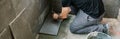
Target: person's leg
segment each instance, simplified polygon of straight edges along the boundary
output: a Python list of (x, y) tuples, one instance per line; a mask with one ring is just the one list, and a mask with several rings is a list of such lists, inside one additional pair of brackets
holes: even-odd
[(70, 31), (73, 33), (82, 34), (89, 33), (94, 31), (103, 32), (105, 30), (105, 26), (104, 28), (102, 24), (99, 24), (99, 23), (101, 19), (102, 18), (98, 19), (95, 19), (89, 16), (81, 10), (80, 10), (77, 15), (76, 18), (75, 18), (70, 26)]
[(103, 32), (104, 28), (102, 24), (98, 24), (100, 25), (93, 25), (86, 27), (81, 28), (75, 31), (74, 32), (74, 33), (79, 34), (87, 34), (91, 32), (97, 31), (98, 32)]

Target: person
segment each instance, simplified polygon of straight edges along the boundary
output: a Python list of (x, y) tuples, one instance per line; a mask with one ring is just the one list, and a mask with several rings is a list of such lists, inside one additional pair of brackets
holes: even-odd
[(62, 6), (62, 12), (58, 14), (59, 13), (54, 13), (53, 16), (54, 19), (58, 19), (59, 18), (63, 20), (66, 19), (68, 14), (71, 13), (76, 15), (75, 19), (73, 21), (70, 26), (70, 31), (75, 34), (87, 34), (91, 32), (97, 31), (98, 32), (106, 33), (106, 34), (110, 33), (110, 32), (115, 34), (119, 32), (115, 32), (112, 28), (113, 27), (111, 27), (107, 24), (105, 24), (101, 23), (102, 19), (104, 15), (105, 9), (104, 11), (104, 6), (102, 0), (62, 0), (62, 4), (63, 8)]

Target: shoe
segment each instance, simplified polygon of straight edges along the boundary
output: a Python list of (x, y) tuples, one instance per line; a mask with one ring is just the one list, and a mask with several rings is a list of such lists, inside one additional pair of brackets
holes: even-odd
[(107, 34), (109, 34), (109, 28), (110, 28), (109, 24), (103, 24), (104, 29), (105, 28), (103, 32)]

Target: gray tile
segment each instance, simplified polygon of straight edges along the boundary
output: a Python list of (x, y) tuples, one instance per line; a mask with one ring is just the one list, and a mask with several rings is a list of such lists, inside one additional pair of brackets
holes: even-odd
[(30, 23), (32, 22), (28, 22), (28, 18), (29, 20), (31, 19), (27, 17), (29, 16), (25, 16), (30, 14), (26, 14), (26, 9), (24, 9), (20, 12), (23, 13), (18, 15), (17, 16), (9, 25), (13, 35), (15, 39), (35, 39), (35, 38), (30, 27), (31, 26)]
[(10, 29), (7, 27), (8, 28), (4, 28), (2, 32), (0, 34), (0, 39), (13, 39)]
[(15, 15), (11, 2), (11, 0), (0, 0), (0, 31), (1, 33), (3, 29), (7, 27), (10, 22), (12, 21), (15, 16)]
[(57, 35), (57, 33), (58, 33), (61, 22), (61, 20), (56, 20), (58, 21), (53, 20), (53, 19), (51, 15), (47, 17), (40, 31), (40, 33), (43, 33), (53, 35)]

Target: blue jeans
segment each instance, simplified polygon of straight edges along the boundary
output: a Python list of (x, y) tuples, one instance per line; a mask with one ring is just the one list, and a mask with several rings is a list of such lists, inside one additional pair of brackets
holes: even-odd
[(96, 31), (106, 33), (106, 28), (103, 26), (104, 25), (99, 22), (102, 20), (102, 16), (99, 18), (95, 19), (85, 13), (81, 10), (80, 9), (76, 16), (74, 20), (73, 21), (70, 26), (70, 30), (72, 33), (81, 34), (88, 34), (88, 33)]

